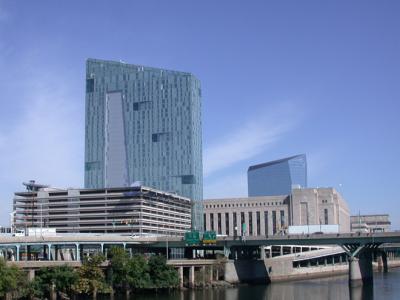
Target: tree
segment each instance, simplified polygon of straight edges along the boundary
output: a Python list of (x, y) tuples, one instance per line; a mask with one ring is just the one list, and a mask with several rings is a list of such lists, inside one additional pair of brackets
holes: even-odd
[(129, 256), (123, 248), (119, 247), (112, 247), (109, 252), (110, 256), (110, 262), (111, 282), (114, 287), (122, 287), (120, 286), (126, 287), (128, 283), (127, 279), (128, 269)]
[(149, 266), (146, 260), (143, 255), (136, 255), (128, 261), (128, 266), (127, 279), (130, 286), (135, 289), (145, 289), (151, 287), (151, 281), (150, 277)]
[(78, 282), (74, 285), (74, 289), (77, 293), (90, 294), (96, 295), (98, 293), (109, 293), (111, 290), (108, 284), (106, 283), (105, 276), (101, 267), (101, 264), (105, 261), (105, 257), (102, 255), (95, 255), (85, 259), (82, 266), (77, 271), (79, 278)]
[(58, 292), (62, 292), (67, 294), (71, 294), (72, 288), (78, 282), (79, 278), (78, 274), (72, 267), (66, 266), (57, 266), (59, 267), (44, 268), (40, 269), (37, 273), (34, 280), (31, 284), (31, 293), (40, 298), (42, 298), (45, 296), (49, 296), (53, 285), (55, 286)]
[(126, 289), (132, 288), (137, 289), (149, 288), (151, 284), (147, 262), (143, 256), (144, 255), (136, 255), (132, 258), (129, 258), (129, 256), (123, 248), (117, 247), (113, 247), (110, 251), (110, 270), (112, 274), (111, 276), (113, 285), (115, 288), (122, 287)]
[(26, 276), (23, 271), (22, 271), (15, 266), (7, 266), (6, 262), (2, 259), (0, 259), (0, 297), (4, 297), (7, 293), (11, 292), (16, 293), (20, 296), (23, 296), (23, 294), (27, 285), (27, 280)]
[(171, 288), (178, 287), (180, 282), (179, 276), (176, 270), (172, 267), (166, 264), (166, 258), (163, 256), (156, 256), (151, 256), (148, 262), (148, 266), (150, 271), (150, 276), (152, 283), (153, 288)]

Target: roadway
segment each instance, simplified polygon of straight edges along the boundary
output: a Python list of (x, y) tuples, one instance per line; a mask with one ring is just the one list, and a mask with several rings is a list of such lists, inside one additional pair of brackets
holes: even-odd
[[(338, 245), (355, 244), (362, 245), (371, 244), (400, 243), (400, 232), (387, 232), (385, 233), (356, 233), (293, 235), (270, 236), (266, 237), (262, 236), (246, 236), (245, 238), (237, 237), (218, 237), (216, 245), (200, 246), (206, 248), (218, 248), (250, 246), (255, 247), (274, 245)], [(55, 245), (66, 244), (121, 244), (141, 247), (158, 248), (167, 246), (171, 248), (182, 248), (187, 247), (182, 237), (139, 237), (123, 236), (111, 234), (97, 235), (75, 234), (77, 235), (39, 236), (23, 236), (19, 237), (7, 236), (0, 236), (0, 246), (31, 245), (45, 245), (50, 244)]]

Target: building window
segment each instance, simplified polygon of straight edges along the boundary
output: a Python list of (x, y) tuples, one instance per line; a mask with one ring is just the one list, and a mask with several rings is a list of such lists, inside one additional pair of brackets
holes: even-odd
[(249, 219), (249, 228), (248, 232), (249, 230), (249, 235), (253, 235), (253, 223), (252, 212), (250, 212), (248, 213)]
[(237, 228), (238, 230), (237, 225), (237, 214), (235, 211), (233, 214), (233, 222), (234, 236), (237, 236)]
[(212, 213), (210, 213), (210, 227), (213, 232), (215, 230), (214, 225), (214, 214)]
[(324, 220), (326, 225), (329, 224), (328, 221), (328, 209), (324, 209)]
[(285, 215), (284, 210), (281, 210), (280, 213), (280, 224), (281, 228), (284, 228), (285, 226)]
[(268, 219), (268, 211), (264, 211), (264, 221), (265, 235), (267, 236), (269, 234)]
[(219, 213), (217, 214), (218, 230), (218, 234), (222, 234), (221, 221), (221, 213)]
[(229, 235), (229, 224), (230, 226), (229, 221), (229, 213), (225, 213), (225, 228), (226, 226), (225, 233), (228, 237)]
[(204, 212), (203, 217), (203, 224), (205, 230), (206, 228), (206, 215)]
[(94, 91), (94, 79), (92, 78), (88, 79), (86, 81), (86, 92), (89, 93), (95, 92)]
[(258, 210), (256, 213), (256, 222), (257, 230), (256, 228), (257, 232), (257, 236), (260, 236), (261, 235), (260, 228), (260, 213)]
[(246, 229), (245, 222), (245, 213), (243, 212), (241, 212), (241, 228), (242, 236), (246, 235), (245, 234)]
[(195, 176), (193, 175), (182, 175), (181, 178), (181, 183), (184, 184), (194, 184), (196, 183)]
[(275, 235), (277, 231), (277, 227), (276, 216), (276, 211), (272, 211), (272, 215), (273, 229), (272, 227), (273, 231), (273, 235)]

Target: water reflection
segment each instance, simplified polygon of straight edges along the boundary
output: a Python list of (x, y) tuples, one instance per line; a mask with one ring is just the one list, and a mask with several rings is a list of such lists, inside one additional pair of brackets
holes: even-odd
[[(332, 278), (310, 280), (282, 283), (276, 283), (268, 285), (242, 286), (231, 288), (226, 288), (202, 290), (189, 290), (181, 292), (179, 291), (168, 293), (133, 295), (132, 300), (213, 300), (256, 300), (260, 299), (275, 300), (306, 300), (329, 299), (371, 300), (392, 299), (399, 299), (400, 291), (400, 269), (393, 270), (386, 274), (378, 273), (374, 273), (374, 281), (373, 285), (366, 285), (355, 287), (349, 287), (347, 276), (336, 277)], [(120, 300), (125, 299), (116, 297)]]

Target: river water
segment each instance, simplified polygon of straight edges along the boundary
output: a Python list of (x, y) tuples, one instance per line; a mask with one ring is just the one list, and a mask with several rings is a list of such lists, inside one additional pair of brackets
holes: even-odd
[(348, 299), (355, 300), (378, 300), (382, 299), (393, 300), (400, 300), (400, 268), (390, 270), (387, 274), (379, 273), (374, 273), (374, 282), (372, 285), (349, 289), (347, 276), (340, 276), (329, 278), (308, 280), (280, 283), (275, 283), (268, 285), (248, 285), (231, 288), (223, 288), (215, 289), (179, 291), (168, 293), (146, 294), (138, 295), (136, 293), (132, 299), (139, 300), (220, 300), (253, 300), (257, 299), (280, 300), (314, 300), (318, 299), (331, 300), (344, 300)]

